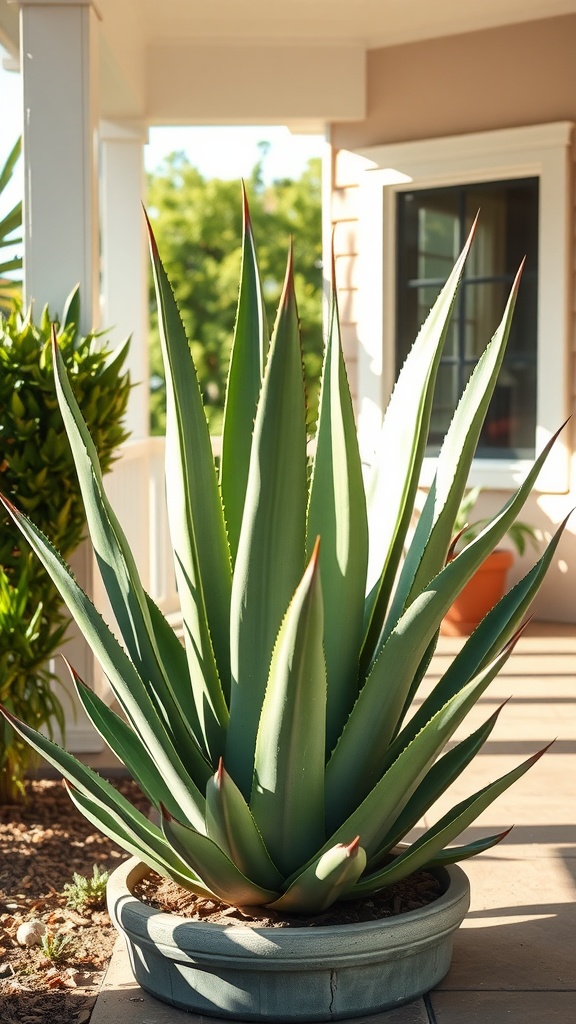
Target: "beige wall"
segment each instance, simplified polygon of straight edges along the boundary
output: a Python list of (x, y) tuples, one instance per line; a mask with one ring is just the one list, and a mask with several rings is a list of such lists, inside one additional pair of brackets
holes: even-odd
[[(366, 162), (354, 152), (368, 146), (561, 121), (576, 121), (576, 16), (572, 15), (370, 51), (367, 65), (368, 87), (367, 117), (362, 122), (332, 124), (330, 131), (332, 150), (330, 218), (334, 232), (336, 272), (345, 351), (353, 393), (357, 395), (358, 181)], [(571, 232), (572, 246), (571, 330), (568, 385), (574, 422), (568, 427), (573, 455), (570, 494), (544, 496), (531, 500), (523, 516), (549, 535), (576, 502), (576, 218), (572, 216)], [(576, 622), (576, 517), (574, 513), (536, 608), (539, 618)], [(495, 492), (485, 494), (486, 512), (498, 508), (507, 495)], [(576, 172), (572, 163), (572, 193), (576, 202)], [(528, 568), (529, 559), (513, 571), (517, 577)]]
[(332, 143), (336, 148), (353, 149), (363, 146), (564, 120), (576, 120), (576, 14), (517, 25), (369, 51), (367, 64), (368, 112), (365, 121), (332, 125)]

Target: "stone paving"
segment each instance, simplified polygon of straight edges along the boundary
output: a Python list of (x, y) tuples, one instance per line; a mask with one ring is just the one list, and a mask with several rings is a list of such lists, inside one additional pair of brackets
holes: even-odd
[[(527, 774), (498, 800), (467, 833), (469, 839), (515, 826), (503, 844), (463, 865), (471, 880), (472, 900), (469, 914), (455, 938), (452, 968), (438, 988), (410, 1005), (355, 1022), (363, 1024), (574, 1024), (576, 1013), (576, 626), (534, 623), (523, 637), (507, 666), (480, 701), (467, 732), (510, 696), (490, 739), (452, 791), (450, 804), (488, 783), (555, 738), (552, 748)], [(91, 1024), (214, 1024), (214, 1018), (202, 1018), (165, 1006), (145, 994), (132, 980), (123, 947), (119, 944), (91, 1018)], [(434, 677), (463, 641), (455, 638), (442, 638), (430, 672)]]

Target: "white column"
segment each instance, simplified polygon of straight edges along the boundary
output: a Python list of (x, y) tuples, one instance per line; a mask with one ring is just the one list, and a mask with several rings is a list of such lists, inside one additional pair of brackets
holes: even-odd
[(115, 346), (131, 335), (131, 344), (127, 363), (133, 386), (129, 402), (127, 425), (133, 440), (148, 436), (149, 415), (148, 390), (148, 262), (142, 205), (144, 193), (143, 148), (147, 140), (147, 129), (143, 124), (135, 122), (103, 122), (101, 126), (101, 200), (102, 280), (101, 324), (107, 331), (110, 327), (110, 339)]
[[(33, 300), (36, 318), (47, 302), (53, 315), (60, 315), (70, 291), (79, 282), (81, 304), (80, 331), (85, 334), (99, 323), (98, 138), (99, 17), (92, 0), (20, 0), (21, 67), (23, 80), (24, 244), (24, 292), (26, 304)], [(65, 706), (68, 749), (75, 751), (101, 750), (103, 743), (80, 709), (61, 658), (54, 665), (68, 692), (69, 700), (58, 686), (56, 691)], [(70, 627), (64, 653), (86, 683), (93, 684), (94, 657), (75, 626)], [(76, 576), (88, 594), (92, 590), (93, 556), (86, 543), (71, 558)]]
[(37, 313), (48, 302), (52, 314), (60, 314), (70, 290), (79, 282), (82, 308), (80, 329), (85, 333), (98, 322), (99, 302), (97, 130), (98, 120), (98, 16), (92, 0), (21, 0), (21, 63), (23, 79), (24, 231), (24, 289), (26, 303), (33, 299)]

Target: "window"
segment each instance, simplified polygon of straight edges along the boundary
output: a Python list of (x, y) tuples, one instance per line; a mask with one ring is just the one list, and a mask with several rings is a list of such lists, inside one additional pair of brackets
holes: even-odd
[(397, 194), (396, 309), (396, 368), (401, 366), (438, 293), (447, 278), (466, 239), (478, 209), (481, 213), (474, 245), (468, 260), (440, 365), (427, 454), (437, 454), (459, 398), (478, 359), (500, 319), (518, 267), (525, 256), (526, 261), (505, 360), (479, 442), (479, 458), (533, 458), (535, 453), (536, 403), (538, 223), (538, 178), (434, 189), (408, 190)]
[[(429, 449), (421, 483), (431, 482), (437, 450), (458, 396), (478, 356), (499, 323), (513, 276), (523, 256), (528, 256), (506, 360), (469, 481), (484, 487), (510, 489), (518, 485), (536, 455), (566, 417), (568, 402), (569, 164), (572, 124), (562, 123), (376, 147), (360, 151), (366, 162), (359, 188), (358, 361), (359, 433), (364, 454), (369, 460), (375, 435), (399, 365), (453, 263), (477, 209), (481, 207), (481, 220), (440, 372), (440, 396), (434, 410)], [(559, 439), (536, 485), (540, 491), (563, 492), (569, 487), (569, 454), (567, 437)]]

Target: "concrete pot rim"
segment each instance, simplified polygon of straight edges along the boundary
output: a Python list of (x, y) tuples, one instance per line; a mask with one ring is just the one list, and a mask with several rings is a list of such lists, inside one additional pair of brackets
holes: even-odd
[(284, 970), (292, 963), (295, 969), (302, 970), (308, 962), (317, 966), (323, 962), (350, 966), (370, 963), (381, 958), (383, 951), (389, 950), (392, 956), (400, 956), (407, 948), (418, 947), (425, 948), (442, 936), (452, 934), (461, 923), (468, 909), (470, 889), (467, 876), (457, 864), (438, 869), (439, 875), (447, 880), (446, 890), (436, 901), (424, 907), (390, 918), (350, 924), (308, 927), (278, 928), (247, 925), (222, 925), (198, 921), (149, 907), (133, 896), (131, 889), (151, 870), (135, 857), (124, 862), (112, 873), (108, 885), (108, 906), (111, 917), (118, 930), (161, 949), (164, 955), (173, 958), (187, 953), (208, 965), (212, 960), (232, 962), (246, 970), (277, 969), (281, 961)]

